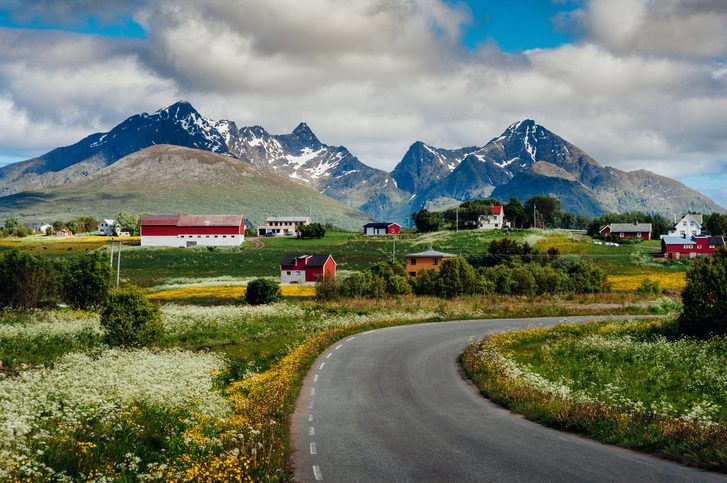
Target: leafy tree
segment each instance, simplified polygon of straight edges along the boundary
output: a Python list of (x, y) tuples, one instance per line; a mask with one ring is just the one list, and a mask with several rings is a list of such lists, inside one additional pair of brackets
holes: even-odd
[(58, 278), (58, 268), (46, 258), (24, 253), (17, 249), (13, 249), (0, 259), (0, 307), (12, 307), (22, 309), (36, 308), (45, 303), (56, 303), (59, 282)]
[(492, 199), (479, 199), (477, 200), (471, 200), (461, 203), (458, 209), (457, 208), (446, 210), (443, 215), (444, 221), (449, 225), (451, 229), (456, 229), (458, 222), (461, 229), (476, 229), (479, 225), (480, 216), (490, 216), (492, 212), (491, 206), (502, 204), (498, 200)]
[(414, 292), (418, 295), (438, 296), (442, 293), (441, 280), (438, 272), (432, 269), (425, 269), (419, 271), (414, 283)]
[(159, 306), (151, 302), (139, 291), (135, 289), (126, 289), (112, 292), (109, 296), (102, 312), (100, 321), (105, 333), (106, 342), (111, 346), (134, 347), (141, 347), (155, 343), (160, 339), (164, 332), (164, 327)]
[(462, 295), (471, 295), (480, 292), (480, 281), (473, 267), (463, 258), (459, 257), (443, 259), (439, 272), (440, 282), (440, 297), (451, 298)]
[(434, 232), (440, 230), (442, 223), (442, 214), (439, 212), (434, 212), (424, 209), (413, 213), (412, 218), (418, 232), (424, 233), (427, 232)]
[(97, 252), (79, 258), (69, 263), (64, 279), (64, 298), (72, 307), (85, 310), (95, 309), (103, 306), (111, 289), (112, 283), (111, 277), (112, 273), (110, 266), (104, 256)]
[(491, 267), (501, 263), (518, 261), (526, 263), (539, 260), (544, 262), (549, 259), (539, 250), (533, 247), (526, 242), (521, 244), (510, 238), (506, 237), (498, 240), (494, 240), (488, 245), (488, 253), (469, 256), (468, 262), (477, 267)]
[[(560, 200), (551, 196), (541, 195), (537, 195), (528, 199), (524, 206), (528, 224), (532, 226), (548, 227), (557, 225), (562, 214)], [(532, 220), (534, 211), (536, 212), (536, 220)]]
[(720, 214), (715, 212), (716, 213), (711, 213), (703, 217), (703, 228), (711, 234), (714, 235), (723, 235), (727, 234), (727, 215)]
[(515, 227), (522, 228), (523, 224), (526, 220), (525, 211), (524, 207), (517, 198), (511, 197), (508, 202), (504, 207), (504, 215), (507, 220), (510, 221), (512, 227), (515, 228)]
[(683, 312), (679, 319), (679, 328), (683, 334), (704, 337), (714, 334), (721, 335), (727, 334), (727, 249), (721, 248), (710, 257), (706, 257), (696, 260), (687, 273), (687, 285), (682, 295), (682, 299), (684, 307)]
[(17, 229), (22, 227), (22, 225), (17, 218), (13, 217), (12, 217), (5, 219), (4, 227), (9, 231), (13, 231)]
[(652, 223), (652, 238), (657, 239), (661, 234), (665, 234), (674, 225), (671, 221), (659, 214), (651, 214), (635, 212), (615, 213), (608, 213), (591, 220), (587, 227), (587, 235), (594, 237), (599, 236), (601, 228), (612, 223), (633, 223), (637, 222), (644, 223)]
[(140, 235), (140, 226), (141, 218), (145, 215), (141, 213), (136, 214), (132, 214), (125, 212), (119, 212), (115, 217), (116, 224), (120, 229), (120, 231), (124, 231), (128, 232), (132, 236), (136, 236)]
[(245, 296), (247, 303), (251, 305), (256, 305), (267, 304), (277, 302), (280, 298), (280, 286), (278, 282), (274, 280), (262, 278), (257, 278), (248, 283)]
[(320, 239), (324, 237), (326, 232), (326, 228), (320, 223), (309, 223), (311, 224), (300, 226), (298, 234), (298, 238), (305, 239)]
[(568, 271), (575, 293), (581, 294), (590, 293), (599, 293), (608, 291), (607, 275), (602, 269), (591, 263), (583, 261), (578, 261), (569, 268)]

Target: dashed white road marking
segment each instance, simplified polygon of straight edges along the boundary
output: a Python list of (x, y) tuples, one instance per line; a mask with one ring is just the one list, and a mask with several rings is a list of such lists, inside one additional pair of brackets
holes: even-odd
[(314, 396), (316, 391), (316, 389), (317, 388), (313, 387), (311, 389), (311, 396)]
[(346, 341), (350, 341), (354, 339), (355, 337), (356, 336), (352, 336), (347, 339), (346, 340)]
[(312, 422), (313, 420), (313, 415), (311, 414), (309, 414), (308, 419), (309, 422)]
[(315, 479), (319, 481), (323, 479), (322, 473), (319, 467), (320, 466), (314, 465), (313, 467), (313, 471)]
[(310, 445), (310, 454), (312, 455), (316, 455), (317, 453), (317, 449), (316, 444), (315, 442), (311, 442)]
[(318, 375), (317, 373), (315, 376), (314, 374), (314, 378), (313, 381), (316, 382), (317, 382), (319, 376)]
[(313, 426), (310, 426), (309, 429), (309, 434), (310, 436), (314, 436), (315, 434), (315, 430)]
[(309, 400), (308, 408), (311, 409), (313, 408), (313, 400), (311, 400), (310, 402)]
[(339, 350), (342, 346), (343, 345), (339, 345), (333, 350)]
[(326, 359), (330, 358), (332, 355), (332, 353), (329, 353), (326, 357)]
[(325, 365), (325, 362), (322, 362), (319, 367), (319, 371), (321, 368), (322, 370)]

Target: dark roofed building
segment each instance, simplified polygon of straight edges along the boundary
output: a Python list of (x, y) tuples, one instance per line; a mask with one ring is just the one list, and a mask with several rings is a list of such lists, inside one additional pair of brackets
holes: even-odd
[(650, 223), (643, 223), (636, 222), (632, 223), (613, 223), (602, 228), (599, 233), (604, 237), (611, 237), (616, 239), (633, 238), (641, 238), (644, 240), (651, 240), (652, 224)]
[(400, 233), (401, 227), (399, 224), (387, 222), (374, 222), (363, 225), (364, 235), (394, 235)]

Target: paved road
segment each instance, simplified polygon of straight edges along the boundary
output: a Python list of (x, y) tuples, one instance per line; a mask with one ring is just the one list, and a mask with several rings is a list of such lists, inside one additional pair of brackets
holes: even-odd
[[(483, 481), (725, 481), (723, 477), (543, 427), (496, 406), (480, 395), (473, 386), (463, 380), (458, 371), (457, 359), (467, 341), (490, 332), (537, 325), (554, 325), (565, 318), (470, 321), (414, 325), (382, 329), (357, 335), (332, 346), (321, 355), (306, 378), (293, 419), (291, 431), (295, 476), (298, 481), (366, 482), (433, 481), (452, 482)], [(594, 318), (580, 317), (569, 320), (586, 320)]]

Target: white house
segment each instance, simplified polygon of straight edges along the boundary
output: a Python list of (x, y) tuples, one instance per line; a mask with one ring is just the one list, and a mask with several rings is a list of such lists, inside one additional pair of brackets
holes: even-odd
[(484, 230), (501, 229), (504, 227), (504, 213), (503, 206), (499, 205), (490, 206), (491, 212), (489, 215), (480, 215), (478, 222), (478, 229)]
[(688, 237), (701, 235), (703, 218), (701, 213), (688, 213), (671, 229), (668, 232), (668, 236), (686, 236)]
[(187, 247), (200, 246), (240, 246), (244, 241), (245, 226), (243, 217), (239, 215), (147, 215), (142, 218), (140, 224), (141, 246), (148, 246)]
[(104, 236), (111, 236), (118, 235), (121, 227), (118, 227), (116, 221), (112, 219), (103, 219), (98, 225), (98, 234)]
[(33, 228), (36, 233), (41, 233), (44, 235), (46, 235), (49, 228), (52, 232), (52, 225), (45, 223), (41, 223), (43, 224), (34, 225)]
[(306, 217), (299, 217), (291, 216), (289, 217), (271, 217), (267, 218), (265, 224), (258, 227), (258, 236), (297, 236), (301, 226), (310, 224), (310, 218)]

